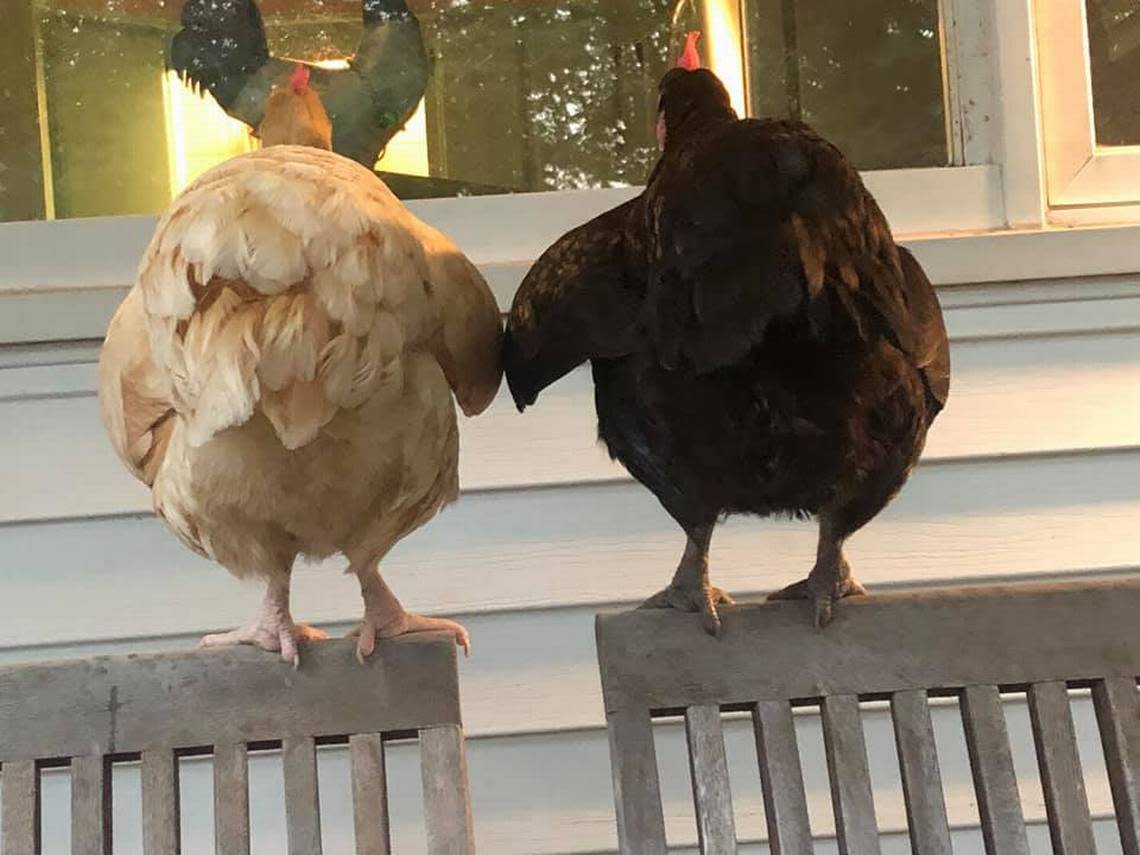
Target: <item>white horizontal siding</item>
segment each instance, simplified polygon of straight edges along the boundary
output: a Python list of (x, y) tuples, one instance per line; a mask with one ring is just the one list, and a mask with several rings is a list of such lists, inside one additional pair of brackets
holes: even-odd
[[(952, 353), (954, 374), (950, 403), (930, 435), (924, 462), (1003, 455), (1124, 448), (1140, 445), (1140, 349), (1135, 332), (974, 339), (957, 342)], [(0, 522), (116, 514), (150, 510), (149, 495), (123, 468), (110, 449), (99, 422), (93, 363), (54, 366), (38, 365), (0, 369), (0, 446), (9, 451), (0, 456), (0, 482), (9, 486), (0, 495)], [(584, 482), (627, 477), (597, 446), (592, 381), (584, 367), (544, 393), (538, 405), (519, 418), (504, 386), (492, 408), (479, 419), (461, 419), (461, 485), (469, 491)]]
[[(594, 610), (629, 606), (665, 583), (679, 555), (682, 536), (652, 497), (608, 460), (596, 444), (591, 383), (583, 369), (546, 392), (536, 408), (519, 417), (504, 394), (485, 417), (463, 422), (462, 501), (396, 548), (384, 570), (409, 608), (463, 616), (473, 636), (473, 656), (460, 665), (480, 851), (498, 853), (610, 852), (615, 844), (606, 741), (593, 644)], [(922, 464), (895, 503), (850, 544), (856, 574), (874, 588), (1128, 573), (1140, 568), (1140, 280), (1125, 275), (1072, 281), (946, 287), (941, 292), (953, 341), (954, 381), (950, 404), (932, 432)], [(187, 646), (205, 631), (246, 620), (260, 593), (185, 550), (149, 514), (148, 494), (124, 472), (103, 437), (94, 396), (96, 341), (0, 347), (0, 663)], [(809, 524), (734, 519), (719, 529), (713, 543), (713, 579), (748, 600), (796, 579), (811, 565), (815, 534)], [(935, 715), (956, 852), (982, 853), (974, 801), (956, 708), (941, 705)], [(343, 632), (359, 614), (359, 594), (335, 561), (297, 572), (295, 600), (297, 615)], [(909, 852), (890, 727), (884, 710), (868, 711), (867, 730), (886, 854)], [(745, 721), (728, 725), (733, 784), (745, 853), (766, 851), (754, 751)], [(695, 841), (679, 728), (665, 723), (659, 742), (671, 843), (689, 852)], [(104, 292), (80, 289), (39, 305), (58, 337), (94, 336), (122, 290)], [(394, 812), (399, 853), (422, 851), (414, 747), (393, 749)], [(818, 718), (798, 717), (818, 852), (834, 852)], [(282, 852), (280, 769), (267, 759), (254, 767), (255, 852)], [(1015, 699), (1008, 711), (1035, 852), (1049, 852), (1024, 705)], [(342, 752), (330, 749), (321, 759), (327, 852), (344, 852), (350, 829)], [(205, 760), (184, 761), (185, 852), (209, 851), (209, 769)], [(1111, 809), (1088, 702), (1075, 704), (1094, 813), (1105, 817)], [(66, 776), (50, 772), (45, 801), (45, 852), (65, 851)], [(116, 794), (121, 852), (137, 852), (138, 782), (124, 769)], [(487, 269), (505, 304), (526, 265), (500, 264)], [(43, 294), (0, 296), (0, 324), (22, 327), (14, 309)], [(1099, 822), (1101, 853), (1119, 852), (1111, 823)], [(1002, 268), (990, 278), (1018, 278)]]

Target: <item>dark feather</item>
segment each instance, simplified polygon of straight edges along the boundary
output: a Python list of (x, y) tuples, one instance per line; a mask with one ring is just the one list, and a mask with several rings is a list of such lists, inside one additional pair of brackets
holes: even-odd
[(636, 257), (643, 252), (640, 228), (642, 214), (638, 199), (607, 212), (568, 233), (543, 253), (527, 274), (516, 293), (509, 316), (504, 341), (504, 369), (513, 398), (520, 410), (533, 403), (542, 390), (588, 359), (621, 356), (636, 349), (639, 336), (639, 314), (644, 292), (643, 276)]
[(673, 70), (661, 83), (666, 147), (642, 196), (567, 234), (542, 256), (524, 280), (510, 313), (505, 354), (507, 380), (521, 410), (545, 387), (585, 360), (592, 361), (600, 435), (607, 447), (689, 532), (733, 512), (784, 515), (827, 514), (829, 536), (841, 541), (880, 511), (906, 480), (949, 390), (949, 350), (937, 296), (914, 257), (894, 243), (887, 222), (854, 168), (836, 148), (802, 123), (736, 119), (723, 88), (710, 72)]
[(173, 36), (168, 64), (197, 89), (209, 91), (223, 108), (228, 108), (252, 75), (268, 61), (270, 56), (261, 15), (254, 0), (186, 0), (181, 13), (181, 29)]

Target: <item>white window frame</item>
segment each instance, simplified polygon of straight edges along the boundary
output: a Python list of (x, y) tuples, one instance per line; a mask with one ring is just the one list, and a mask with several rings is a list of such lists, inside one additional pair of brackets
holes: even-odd
[[(1058, 95), (1050, 70), (1060, 53), (1052, 47), (1042, 50), (1042, 32), (1048, 34), (1066, 8), (1080, 11), (1083, 31), (1083, 0), (940, 0), (947, 73), (948, 134), (955, 167), (870, 171), (863, 175), (886, 213), (897, 236), (916, 250), (936, 283), (997, 282), (1140, 272), (1140, 206), (1049, 207), (1046, 150), (1056, 154), (1057, 122), (1046, 121)], [(117, 217), (0, 224), (0, 343), (100, 337), (111, 310), (134, 277), (137, 262), (154, 226), (156, 217)], [(408, 205), (417, 215), (451, 235), (485, 273), (505, 307), (530, 261), (563, 232), (638, 192), (638, 188), (422, 200)], [(1111, 220), (1111, 216), (1132, 220), (1138, 226), (1087, 235), (1077, 244), (1052, 226), (1073, 224), (1075, 215)], [(1081, 253), (1076, 246), (1097, 247)]]
[(1096, 143), (1088, 33), (1085, 0), (1038, 0), (1036, 11), (1041, 93), (1041, 110), (1045, 141), (1047, 183), (1051, 222), (1072, 224), (1137, 220), (1140, 216), (1140, 146), (1102, 147)]

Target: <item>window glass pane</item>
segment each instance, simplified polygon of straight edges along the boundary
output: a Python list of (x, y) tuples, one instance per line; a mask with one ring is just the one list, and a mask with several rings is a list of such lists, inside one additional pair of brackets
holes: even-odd
[(1137, 92), (1137, 81), (1140, 76), (1140, 2), (1136, 0), (1086, 0), (1096, 139), (1101, 146), (1140, 145), (1140, 96)]
[[(255, 0), (8, 0), (0, 48), (0, 220), (152, 213), (162, 210), (174, 194), (211, 165), (257, 146), (251, 134), (269, 83), (287, 75), (293, 60), (320, 64), (314, 79), (333, 116), (338, 150), (372, 166), (405, 198), (599, 187), (643, 183), (657, 154), (654, 130), (657, 82), (671, 64), (687, 29), (702, 29), (704, 59), (721, 75), (738, 105), (757, 115), (800, 115), (844, 147), (864, 169), (947, 163), (936, 0), (866, 0), (855, 15), (848, 0), (566, 0), (409, 0), (414, 20), (391, 19), (404, 0), (256, 0), (265, 22), (265, 42), (245, 23)], [(217, 26), (210, 34), (180, 35), (184, 1), (208, 11)], [(196, 91), (168, 68), (168, 61), (219, 71), (205, 92)]]
[(949, 163), (937, 0), (861, 0), (857, 3), (840, 0), (747, 0), (747, 44), (751, 103), (754, 114), (803, 119), (837, 144), (862, 169), (943, 166)]

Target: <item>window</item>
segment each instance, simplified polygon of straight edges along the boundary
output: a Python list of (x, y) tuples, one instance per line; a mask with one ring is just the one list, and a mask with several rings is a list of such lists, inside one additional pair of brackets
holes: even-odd
[[(950, 163), (938, 0), (869, 0), (855, 12), (847, 0), (563, 0), (546, 4), (520, 0), (411, 0), (431, 69), (407, 126), (386, 143), (375, 167), (403, 198), (616, 187), (642, 184), (657, 156), (654, 131), (657, 81), (670, 66), (686, 29), (701, 28), (706, 62), (723, 78), (742, 112), (803, 118), (840, 144), (861, 168), (943, 167)], [(256, 145), (241, 109), (223, 110), (209, 93), (199, 94), (166, 69), (173, 39), (180, 29), (181, 0), (10, 0), (15, 4), (0, 40), (0, 154), (4, 170), (0, 221), (158, 213), (180, 189), (211, 165)], [(382, 30), (392, 24), (361, 24), (362, 0), (256, 0), (263, 11), (270, 54), (318, 63), (331, 74), (357, 75), (346, 60), (357, 53), (366, 83), (380, 87), (395, 68), (415, 65), (415, 51)], [(397, 119), (365, 98), (335, 105), (343, 113), (381, 130)], [(251, 58), (257, 53), (240, 32), (219, 30)], [(233, 47), (214, 43), (199, 47), (206, 63)], [(218, 0), (223, 13), (250, 0)]]
[[(1130, 206), (1140, 201), (1140, 99), (1136, 94), (1136, 81), (1140, 68), (1140, 5), (1132, 0), (1053, 0), (1037, 4), (1042, 110), (1049, 202), (1062, 219), (1066, 208), (1086, 208), (1081, 220), (1114, 218), (1109, 209), (1089, 210), (1089, 206)], [(1136, 213), (1130, 209), (1118, 213), (1130, 218)]]

